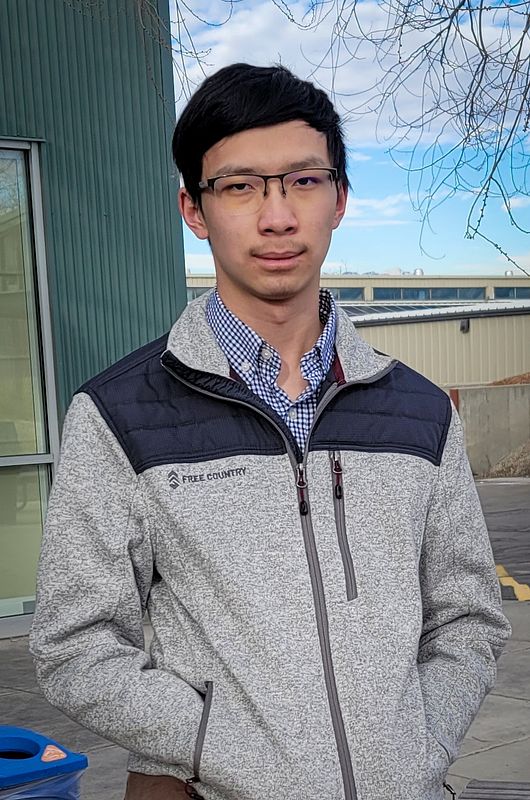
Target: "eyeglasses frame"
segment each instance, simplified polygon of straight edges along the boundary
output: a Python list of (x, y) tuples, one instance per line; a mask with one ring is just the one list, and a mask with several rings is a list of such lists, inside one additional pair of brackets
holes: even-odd
[(216, 181), (223, 178), (236, 177), (258, 177), (264, 180), (265, 185), (263, 197), (267, 196), (268, 181), (271, 179), (280, 179), (282, 197), (286, 197), (287, 193), (284, 186), (284, 180), (287, 175), (300, 172), (310, 172), (316, 170), (326, 171), (330, 174), (332, 182), (338, 185), (338, 169), (333, 167), (324, 167), (316, 166), (306, 168), (290, 170), (283, 173), (268, 175), (263, 175), (256, 173), (232, 173), (220, 175), (214, 177), (199, 181), (198, 186), (199, 190), (203, 191), (207, 189), (214, 191)]

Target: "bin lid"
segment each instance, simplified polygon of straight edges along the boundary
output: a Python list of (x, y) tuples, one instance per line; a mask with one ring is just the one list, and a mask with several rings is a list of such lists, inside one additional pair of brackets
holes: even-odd
[(69, 750), (48, 737), (31, 730), (17, 727), (0, 725), (0, 789), (21, 785), (33, 781), (44, 779), (85, 769), (89, 763), (86, 756)]

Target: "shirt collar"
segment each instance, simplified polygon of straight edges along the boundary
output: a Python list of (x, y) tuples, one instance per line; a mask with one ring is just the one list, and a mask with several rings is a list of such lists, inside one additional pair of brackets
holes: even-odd
[(319, 295), (319, 314), (321, 323), (324, 324), (324, 328), (320, 336), (311, 351), (303, 356), (301, 362), (303, 366), (303, 360), (315, 352), (319, 355), (322, 365), (325, 378), (331, 367), (335, 352), (335, 345), (337, 322), (336, 306), (331, 292), (327, 289), (321, 288)]
[(260, 352), (264, 342), (256, 332), (242, 321), (226, 307), (216, 289), (210, 296), (206, 308), (206, 314), (207, 320), (214, 333), (218, 343), (232, 368), (244, 379), (251, 377), (257, 370)]
[[(260, 369), (268, 373), (268, 379), (277, 377), (280, 365), (280, 359), (276, 350), (225, 306), (216, 289), (211, 293), (206, 306), (206, 318), (216, 338), (230, 365), (246, 381), (253, 378)], [(317, 387), (327, 374), (332, 364), (335, 351), (335, 341), (337, 322), (336, 306), (333, 298), (328, 289), (320, 289), (319, 298), (319, 316), (324, 328), (312, 349), (303, 355), (300, 362), (302, 373), (313, 389)], [(260, 358), (264, 348), (272, 352), (272, 359), (265, 361)]]

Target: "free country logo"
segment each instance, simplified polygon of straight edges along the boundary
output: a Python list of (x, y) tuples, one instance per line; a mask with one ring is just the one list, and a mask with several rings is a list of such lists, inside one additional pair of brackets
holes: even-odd
[(178, 474), (174, 471), (173, 470), (169, 472), (168, 476), (168, 480), (170, 487), (174, 489), (179, 487), (180, 486), (180, 482)]
[(185, 484), (198, 483), (237, 477), (245, 475), (247, 468), (243, 467), (244, 468), (226, 469), (204, 473), (188, 474), (177, 474), (173, 469), (168, 473), (167, 477), (169, 485), (172, 489), (176, 489)]

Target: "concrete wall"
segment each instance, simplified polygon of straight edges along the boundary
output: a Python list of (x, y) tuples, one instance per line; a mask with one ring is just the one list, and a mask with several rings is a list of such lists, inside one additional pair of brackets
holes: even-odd
[(530, 384), (522, 385), (467, 387), (452, 389), (450, 394), (458, 409), (462, 420), (466, 438), (466, 447), (474, 475), (483, 475), (502, 458), (530, 439)]

